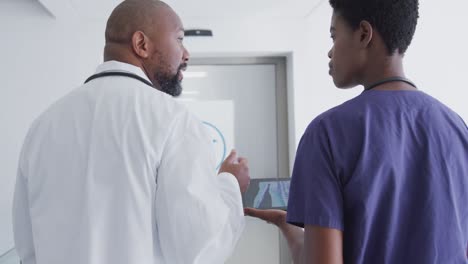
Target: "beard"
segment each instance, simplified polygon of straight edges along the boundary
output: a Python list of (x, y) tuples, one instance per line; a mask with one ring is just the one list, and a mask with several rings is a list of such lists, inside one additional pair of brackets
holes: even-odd
[(161, 91), (170, 95), (174, 97), (179, 97), (182, 92), (182, 82), (179, 77), (181, 71), (185, 69), (187, 65), (188, 64), (184, 63), (179, 66), (179, 67), (176, 74), (174, 75), (170, 75), (163, 73), (160, 72), (156, 74), (156, 80), (158, 83), (160, 87), (159, 87)]

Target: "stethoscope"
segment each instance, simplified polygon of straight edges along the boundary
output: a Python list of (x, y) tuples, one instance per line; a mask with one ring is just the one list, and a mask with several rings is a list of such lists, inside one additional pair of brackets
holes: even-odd
[(417, 87), (414, 83), (407, 79), (402, 77), (392, 77), (390, 78), (384, 79), (375, 83), (372, 84), (364, 88), (365, 91), (367, 91), (375, 88), (376, 87), (386, 83), (395, 82), (403, 82), (408, 84), (415, 88), (417, 88)]
[(142, 82), (149, 86), (153, 87), (154, 88), (153, 84), (147, 80), (135, 74), (127, 72), (111, 71), (107, 71), (109, 72), (104, 72), (95, 74), (91, 76), (84, 82), (85, 84), (95, 79), (112, 76), (120, 76), (132, 78)]

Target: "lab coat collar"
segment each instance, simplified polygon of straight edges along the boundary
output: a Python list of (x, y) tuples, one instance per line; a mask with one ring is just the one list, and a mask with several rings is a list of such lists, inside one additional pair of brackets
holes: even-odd
[(151, 82), (147, 76), (143, 71), (142, 69), (134, 65), (118, 61), (112, 60), (111, 61), (107, 61), (99, 65), (96, 70), (96, 74), (98, 73), (114, 71), (125, 72), (127, 72), (135, 74)]

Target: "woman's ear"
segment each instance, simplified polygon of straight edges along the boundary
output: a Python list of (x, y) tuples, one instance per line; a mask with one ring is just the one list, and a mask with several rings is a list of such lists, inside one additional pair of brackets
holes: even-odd
[(373, 28), (371, 24), (367, 21), (363, 20), (365, 21), (361, 21), (358, 31), (359, 31), (360, 39), (360, 46), (363, 48), (367, 48), (370, 44), (371, 41), (373, 37)]

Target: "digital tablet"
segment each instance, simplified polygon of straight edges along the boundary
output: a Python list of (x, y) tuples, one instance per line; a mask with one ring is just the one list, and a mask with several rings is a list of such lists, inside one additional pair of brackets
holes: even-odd
[(260, 209), (277, 209), (286, 210), (288, 201), (290, 184), (290, 178), (263, 178), (259, 179), (251, 179), (250, 184), (247, 190), (243, 195), (243, 203), (244, 207), (248, 207)]

